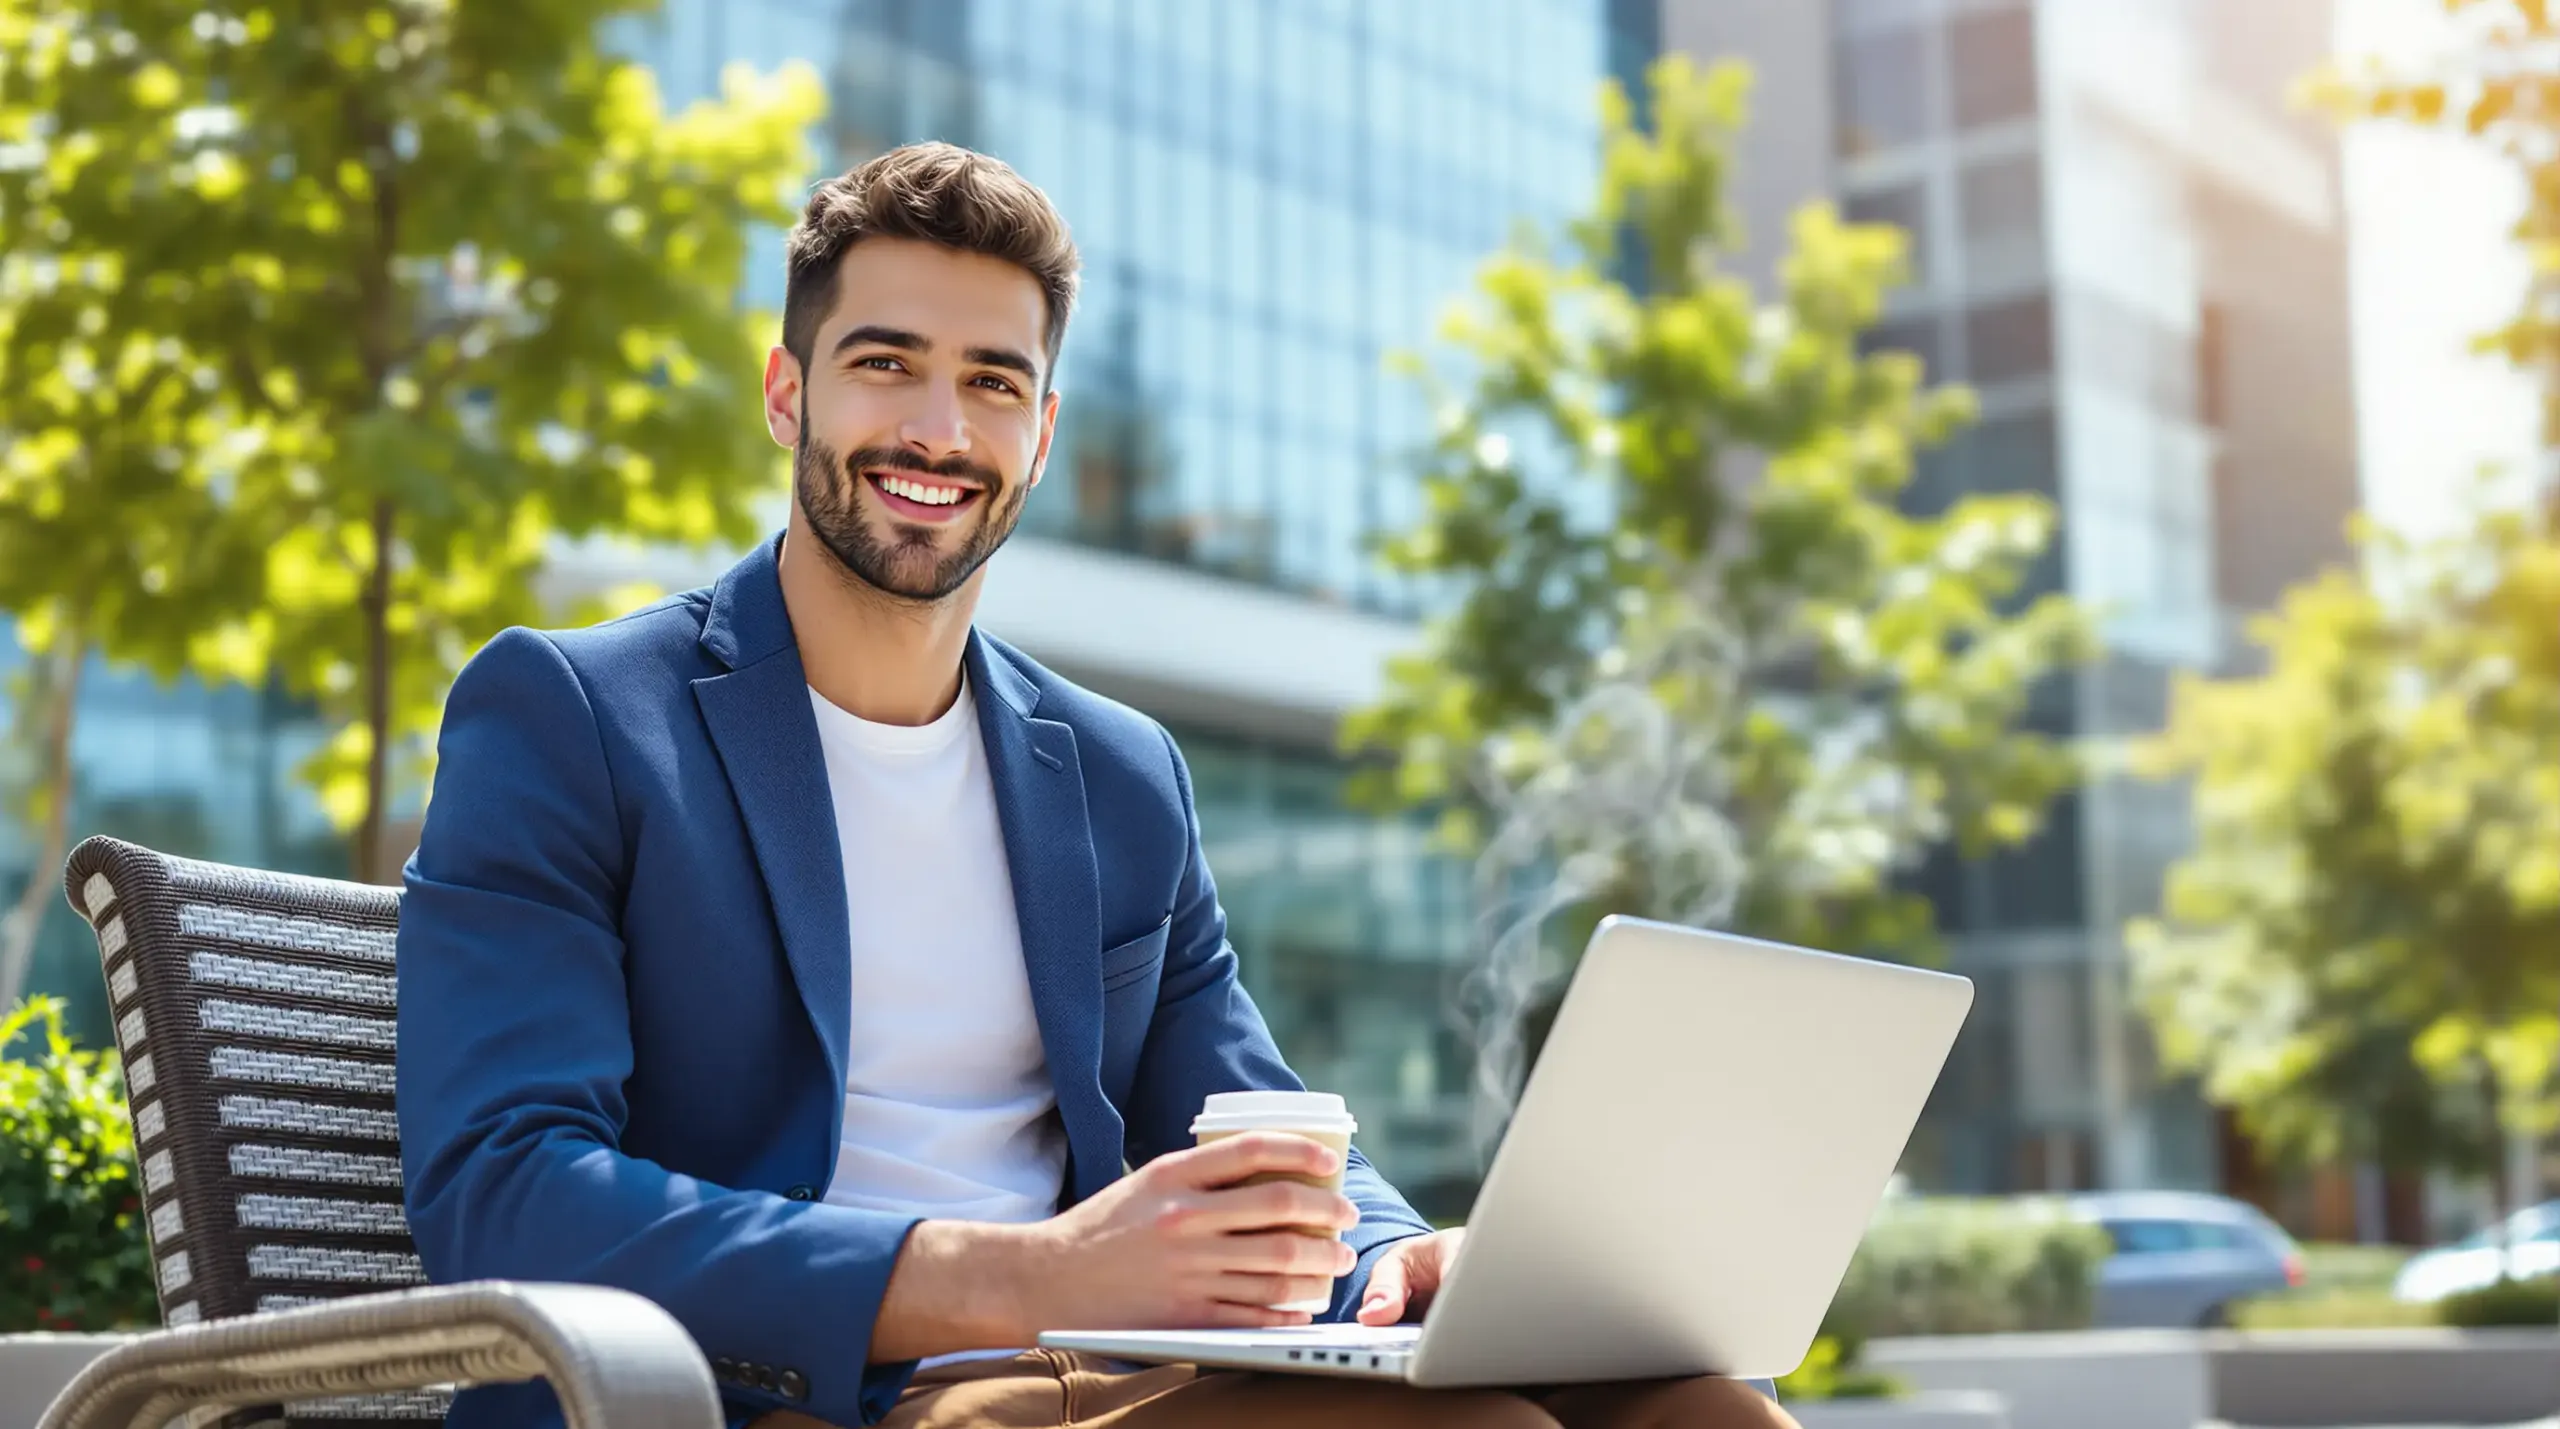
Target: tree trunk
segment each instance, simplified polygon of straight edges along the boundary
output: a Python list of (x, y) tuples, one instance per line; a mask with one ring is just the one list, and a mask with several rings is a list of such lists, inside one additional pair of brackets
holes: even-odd
[(71, 749), (81, 674), (87, 649), (84, 631), (76, 616), (58, 636), (51, 657), (54, 667), (37, 691), (47, 699), (41, 788), (45, 807), (35, 851), (17, 902), (0, 921), (0, 1012), (14, 1007), (22, 996), (44, 917), (59, 898), (58, 872), (66, 851), (75, 778)]
[(372, 519), (373, 557), (364, 609), (367, 626), (366, 719), (370, 736), (366, 767), (364, 812), (355, 840), (356, 878), (370, 882), (389, 882), (388, 871), (382, 867), (388, 791), (387, 757), (390, 738), (392, 670), (388, 617), (392, 588), (392, 545), (395, 522), (395, 505), (388, 496), (376, 500)]
[[(2492, 1242), (2498, 1257), (2500, 1281), (2508, 1277), (2512, 1252), (2510, 1218), (2519, 1207), (2512, 1200), (2514, 1186), (2501, 1156), (2493, 1161), (2490, 1173), (2494, 1201), (2495, 1231)], [(2507, 1133), (2499, 1078), (2495, 1069), (2484, 1062), (2481, 1066), (2481, 1083), (2489, 1115), (2488, 1120), (2494, 1144), (2503, 1150)]]

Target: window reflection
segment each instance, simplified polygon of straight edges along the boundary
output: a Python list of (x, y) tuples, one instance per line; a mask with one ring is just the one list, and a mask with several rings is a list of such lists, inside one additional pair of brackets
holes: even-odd
[(1892, 184), (1850, 194), (1842, 203), (1843, 216), (1852, 222), (1890, 225), (1906, 235), (1908, 272), (1913, 282), (1922, 287), (1931, 286), (1932, 261), (1935, 245), (1932, 240), (1925, 184), (1918, 181)]
[(2044, 191), (2039, 154), (2032, 151), (1982, 160), (1965, 168), (1959, 186), (1966, 280), (1975, 289), (2001, 286), (2038, 276), (2043, 268), (2044, 230)]
[(1970, 12), (1956, 17), (1949, 28), (1949, 70), (1955, 121), (1959, 128), (1973, 128), (2033, 115), (2037, 108), (2037, 68), (2035, 58), (2034, 17), (2030, 6)]
[(1290, 1063), (1310, 1084), (1345, 1094), (1362, 1122), (1362, 1147), (1425, 1211), (1463, 1212), (1475, 1169), (1465, 1135), (1470, 1051), (1444, 1019), (1450, 963), (1463, 949), (1465, 868), (1428, 847), (1428, 826), (1418, 819), (1380, 820), (1345, 805), (1343, 769), (1320, 756), (1295, 754), (1192, 728), (1176, 732), (1193, 777), (1206, 859), (1217, 884), (1245, 981)]
[[(1393, 607), (1401, 597), (1356, 554), (1374, 513), (1398, 504), (1372, 491), (1411, 482), (1400, 455), (1378, 437), (1358, 386), (1392, 387), (1379, 368), (1385, 349), (1428, 345), (1439, 300), (1465, 289), (1479, 260), (1521, 218), (1552, 225), (1582, 208), (1597, 164), (1590, 89), (1658, 30), (1651, 0), (1500, 4), (1494, 23), (1468, 6), (1313, 6), (1276, 0), (1072, 0), (1018, 5), (942, 0), (852, 0), (831, 75), (838, 100), (830, 163), (927, 136), (972, 143), (1007, 158), (1060, 202), (1097, 277), (1070, 340), (1068, 421), (1080, 435), (1027, 519), (1032, 527), (1294, 588)], [(1214, 458), (1140, 436), (1143, 409), (1198, 403), (1233, 413), (1227, 451)], [(733, 8), (740, 0), (672, 0), (670, 26)], [(1101, 380), (1107, 410), (1079, 414)], [(1191, 480), (1187, 464), (1214, 460), (1224, 467)]]
[(2050, 374), (2053, 362), (2053, 325), (2050, 299), (2042, 292), (1979, 306), (1967, 313), (1965, 323), (1969, 375), (1975, 383), (1989, 384)]
[(1930, 134), (1928, 95), (1929, 55), (1928, 32), (1918, 28), (1900, 28), (1844, 35), (1837, 46), (1838, 144), (1843, 156), (1854, 157), (1918, 141)]

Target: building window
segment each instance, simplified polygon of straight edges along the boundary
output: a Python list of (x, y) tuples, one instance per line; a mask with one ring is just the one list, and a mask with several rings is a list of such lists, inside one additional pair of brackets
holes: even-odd
[(2037, 83), (2033, 10), (2023, 6), (1962, 14), (1949, 26), (1950, 72), (1955, 123), (1961, 129), (1976, 128), (2033, 115), (2037, 110)]
[(1925, 380), (1942, 381), (1951, 376), (1952, 368), (1947, 361), (1940, 320), (1935, 314), (1919, 314), (1880, 322), (1859, 334), (1858, 349), (1863, 356), (1883, 352), (1905, 352), (1917, 356), (1922, 362)]
[(2004, 493), (2025, 492), (2053, 498), (2058, 495), (2058, 447), (2052, 410), (2040, 407), (1987, 420), (1966, 432), (1959, 442), (1971, 491)]
[(1853, 157), (1916, 142), (1930, 134), (1928, 94), (1928, 31), (1918, 28), (1900, 28), (1878, 32), (1844, 35), (1837, 45), (1836, 54), (1839, 115), (1838, 144), (1843, 157)]
[(2042, 275), (2044, 264), (2043, 190), (2040, 155), (2031, 150), (1976, 162), (1965, 168), (1959, 181), (1965, 284), (1976, 291), (2030, 281)]
[(2211, 423), (2219, 388), (2224, 384), (2221, 350), (2226, 317), (2214, 304), (2199, 314), (2199, 327), (2191, 332), (2095, 288), (2075, 288), (2070, 295), (2074, 326), (2087, 360), (2074, 371), (2132, 397), (2150, 411), (2177, 422), (2196, 420)]
[(2008, 930), (2080, 927), (2085, 920), (2084, 868), (2079, 795), (2075, 790), (2059, 796), (2046, 810), (2042, 828), (2023, 845), (1988, 856), (1977, 865), (1984, 882), (1984, 927)]
[(2220, 428), (2226, 420), (2226, 349), (2227, 317), (2225, 308), (2219, 302), (2207, 301), (2200, 306), (2194, 352), (2196, 416), (2199, 422), (2209, 428)]
[(1881, 224), (1900, 229), (1906, 236), (1910, 279), (1921, 287), (1930, 286), (1932, 243), (1929, 235), (1927, 189), (1919, 181), (1884, 186), (1848, 195), (1842, 205), (1844, 216), (1851, 222)]
[(2040, 293), (1984, 305), (1968, 311), (1965, 321), (1969, 377), (1975, 382), (1986, 385), (2048, 375), (2053, 367), (2053, 323), (2049, 296)]
[(1475, 1167), (1466, 1134), (1472, 1050), (1452, 1036), (1444, 1012), (1448, 976), (1469, 945), (1468, 866), (1434, 846), (1426, 819), (1380, 817), (1351, 809), (1346, 800), (1347, 769), (1332, 760), (1194, 727), (1176, 731), (1192, 776), (1204, 855), (1217, 886), (1244, 981), (1286, 1059), (1309, 1083), (1345, 1094), (1361, 1115), (1364, 1149), (1407, 1194), (1445, 1214), (1461, 1214), (1473, 1190)]

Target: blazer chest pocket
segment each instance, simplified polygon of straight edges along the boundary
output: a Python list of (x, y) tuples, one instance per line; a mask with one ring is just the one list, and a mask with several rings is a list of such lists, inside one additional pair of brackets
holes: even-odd
[(1164, 921), (1146, 933), (1110, 949), (1101, 954), (1100, 967), (1103, 991), (1108, 994), (1141, 982), (1160, 967), (1168, 947), (1171, 920), (1169, 913)]

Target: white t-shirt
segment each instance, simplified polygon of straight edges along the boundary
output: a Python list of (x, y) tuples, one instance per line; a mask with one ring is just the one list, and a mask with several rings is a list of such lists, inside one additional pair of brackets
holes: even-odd
[(843, 864), (851, 940), (851, 1017), (840, 1155), (824, 1199), (831, 1203), (947, 1219), (1024, 1223), (1056, 1213), (1067, 1150), (1030, 991), (1005, 848), (974, 702), (966, 679), (948, 712), (926, 726), (887, 726), (855, 717), (811, 691), (833, 802)]

